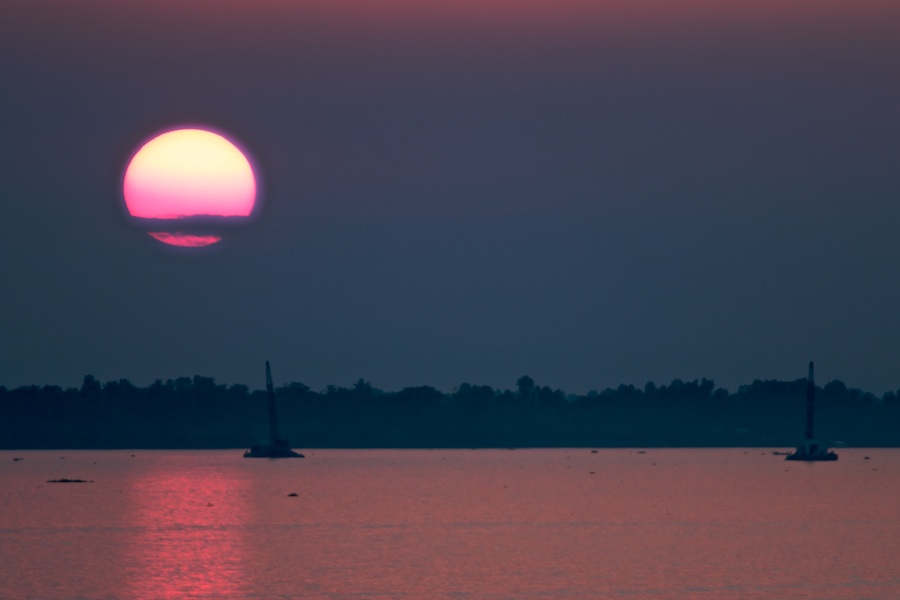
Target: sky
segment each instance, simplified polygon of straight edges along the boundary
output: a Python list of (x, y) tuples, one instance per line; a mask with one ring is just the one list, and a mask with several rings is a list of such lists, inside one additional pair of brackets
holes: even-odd
[[(297, 380), (317, 389), (365, 379), (385, 391), (426, 384), (447, 391), (464, 382), (512, 389), (519, 375), (568, 392), (706, 377), (731, 390), (757, 379), (798, 379), (815, 359), (819, 382), (835, 379), (875, 393), (900, 389), (900, 4), (893, 0), (458, 0), (450, 3), (415, 0), (189, 0), (13, 0), (0, 7), (0, 385), (79, 385), (87, 373), (103, 380), (126, 378), (137, 384), (197, 374), (261, 389), (268, 359), (277, 384)], [(172, 249), (151, 238), (127, 219), (121, 187), (128, 159), (149, 136), (177, 126), (203, 126), (227, 133), (252, 157), (262, 191), (255, 220), (208, 248)]]

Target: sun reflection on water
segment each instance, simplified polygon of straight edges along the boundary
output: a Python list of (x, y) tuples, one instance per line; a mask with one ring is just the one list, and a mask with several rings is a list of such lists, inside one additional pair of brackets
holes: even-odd
[(132, 520), (136, 537), (127, 549), (134, 556), (128, 562), (133, 568), (126, 578), (135, 598), (208, 598), (245, 596), (248, 586), (246, 569), (245, 516), (248, 481), (226, 476), (228, 472), (215, 469), (170, 470), (166, 471), (159, 469), (134, 480), (126, 493), (134, 511)]

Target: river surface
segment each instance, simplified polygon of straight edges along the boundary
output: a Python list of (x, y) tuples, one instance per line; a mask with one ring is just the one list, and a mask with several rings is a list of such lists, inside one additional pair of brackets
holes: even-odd
[[(319, 599), (563, 599), (567, 598), (688, 599), (900, 599), (900, 449), (842, 449), (837, 463), (790, 463), (764, 449), (554, 449), (536, 450), (310, 450), (304, 460), (243, 459), (240, 451), (0, 451), (0, 599), (304, 598)], [(47, 483), (60, 478), (89, 480), (84, 483)]]

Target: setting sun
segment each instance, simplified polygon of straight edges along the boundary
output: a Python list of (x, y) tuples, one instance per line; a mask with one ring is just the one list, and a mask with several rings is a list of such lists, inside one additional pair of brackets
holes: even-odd
[(207, 217), (213, 218), (248, 217), (252, 213), (257, 195), (256, 180), (248, 158), (230, 141), (217, 133), (201, 129), (177, 129), (160, 134), (142, 146), (131, 159), (124, 177), (123, 189), (126, 206), (131, 216), (151, 224), (157, 223), (169, 230), (148, 232), (156, 239), (166, 244), (193, 247), (212, 244), (220, 240), (221, 236), (180, 230), (177, 221)]

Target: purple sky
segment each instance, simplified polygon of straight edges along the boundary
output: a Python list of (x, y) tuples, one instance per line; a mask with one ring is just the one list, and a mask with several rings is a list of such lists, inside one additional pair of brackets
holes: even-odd
[[(893, 1), (623, 1), (457, 2), (332, 0), (303, 2), (97, 1), (29, 0), (0, 6), (0, 197), (4, 214), (0, 221), (0, 385), (79, 384), (85, 373), (147, 384), (154, 379), (199, 374), (260, 387), (263, 360), (271, 359), (276, 381), (348, 385), (361, 376), (384, 390), (429, 383), (447, 391), (463, 381), (511, 388), (520, 374), (576, 393), (626, 383), (707, 377), (730, 389), (758, 378), (799, 379), (812, 358), (822, 382), (836, 378), (876, 393), (900, 388), (900, 234), (900, 4)], [(124, 216), (121, 186), (126, 159), (149, 134), (183, 123), (233, 132), (259, 165), (265, 194), (259, 218), (210, 251), (173, 252), (132, 226)]]

